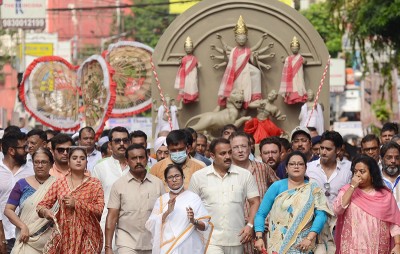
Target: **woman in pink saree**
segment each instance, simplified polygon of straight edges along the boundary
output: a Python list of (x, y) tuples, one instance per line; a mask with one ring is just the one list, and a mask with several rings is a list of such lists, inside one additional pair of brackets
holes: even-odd
[(353, 177), (350, 185), (345, 185), (340, 191), (333, 205), (335, 214), (338, 216), (335, 235), (336, 250), (336, 254), (351, 254), (355, 253), (372, 254), (400, 254), (400, 212), (393, 195), (384, 185), (379, 167), (376, 161), (372, 158), (366, 155), (361, 155), (353, 160), (351, 169), (353, 173)]

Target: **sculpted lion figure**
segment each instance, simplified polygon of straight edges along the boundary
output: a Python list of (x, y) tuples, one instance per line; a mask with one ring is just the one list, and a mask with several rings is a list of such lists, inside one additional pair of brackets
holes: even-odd
[[(240, 112), (244, 99), (244, 95), (242, 90), (234, 89), (231, 93), (227, 100), (226, 108), (220, 110), (219, 106), (212, 112), (206, 112), (195, 116), (189, 119), (185, 125), (186, 127), (190, 127), (197, 131), (201, 131), (212, 132), (220, 129), (227, 124), (233, 124), (239, 128), (243, 123), (252, 118), (249, 116), (244, 116), (240, 117)], [(196, 120), (198, 119), (197, 123), (189, 126), (190, 122)]]

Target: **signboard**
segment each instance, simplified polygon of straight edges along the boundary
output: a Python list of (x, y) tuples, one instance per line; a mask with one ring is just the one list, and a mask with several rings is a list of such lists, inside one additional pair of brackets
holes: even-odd
[(4, 28), (19, 28), (34, 29), (45, 28), (46, 10), (46, 0), (3, 0), (3, 4), (1, 6), (1, 26)]
[(346, 84), (346, 75), (345, 60), (343, 59), (331, 59), (330, 64), (330, 71), (329, 69), (330, 77), (329, 75), (330, 83), (330, 91), (333, 92), (343, 92)]
[[(40, 57), (43, 56), (49, 56), (53, 55), (53, 43), (26, 43), (25, 46), (25, 55)], [(20, 57), (22, 56), (22, 47), (20, 43), (19, 47)]]
[(350, 121), (346, 122), (334, 122), (334, 124), (333, 129), (341, 134), (343, 137), (347, 135), (355, 135), (359, 137), (363, 137), (364, 135), (361, 121)]
[[(50, 56), (54, 55), (61, 56), (58, 51), (58, 34), (40, 33), (25, 33), (25, 51), (24, 60), (25, 64), (24, 68), (27, 68), (29, 64), (37, 58), (43, 56)], [(19, 56), (21, 60), (22, 54), (22, 48), (19, 44)], [(65, 59), (68, 61), (70, 59)]]

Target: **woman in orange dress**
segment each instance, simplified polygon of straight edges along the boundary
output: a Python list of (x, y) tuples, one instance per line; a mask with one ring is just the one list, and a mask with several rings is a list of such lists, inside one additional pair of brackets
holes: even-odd
[[(93, 253), (100, 253), (102, 249), (103, 237), (100, 225), (100, 221), (104, 205), (104, 196), (100, 181), (95, 178), (84, 175), (87, 164), (87, 154), (85, 148), (81, 147), (75, 147), (70, 149), (69, 156), (69, 161), (70, 173), (63, 178), (57, 180), (50, 188), (44, 199), (39, 203), (36, 209), (40, 217), (44, 217), (55, 222), (55, 226), (51, 236), (42, 253), (61, 253), (70, 254)], [(60, 206), (59, 211), (54, 215), (50, 209), (57, 201)]]

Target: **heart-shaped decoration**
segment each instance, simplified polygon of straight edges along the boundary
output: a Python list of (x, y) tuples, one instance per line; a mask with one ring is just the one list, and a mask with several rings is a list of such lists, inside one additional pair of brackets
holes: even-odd
[(78, 106), (79, 94), (79, 90), (77, 84), (77, 80), (76, 71), (78, 67), (71, 64), (63, 58), (55, 56), (45, 56), (35, 60), (30, 64), (25, 72), (19, 88), (19, 97), (26, 109), (32, 116), (43, 124), (57, 130), (67, 131), (68, 130), (76, 130), (80, 128)]
[(125, 117), (135, 115), (150, 109), (152, 104), (151, 97), (152, 72), (151, 63), (151, 57), (153, 52), (152, 48), (139, 42), (125, 41), (121, 41), (109, 46), (108, 51), (104, 52), (106, 61), (108, 62), (115, 71), (113, 79), (116, 83), (116, 101), (111, 116), (114, 117)]
[(80, 88), (82, 96), (82, 106), (80, 107), (82, 115), (81, 127), (90, 126), (96, 131), (96, 138), (99, 137), (112, 110), (115, 103), (115, 89), (116, 85), (111, 78), (114, 72), (112, 69), (100, 55), (94, 55), (89, 58), (84, 62), (83, 62), (78, 71), (78, 85)]

